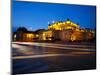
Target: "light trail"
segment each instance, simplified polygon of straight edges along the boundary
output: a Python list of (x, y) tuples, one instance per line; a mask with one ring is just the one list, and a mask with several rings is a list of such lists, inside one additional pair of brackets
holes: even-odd
[(12, 43), (19, 44), (32, 45), (47, 45), (60, 46), (64, 46), (68, 47), (66, 46), (71, 47), (91, 47), (93, 46), (85, 45), (74, 45), (76, 44), (72, 45), (66, 44), (67, 45), (63, 44), (59, 44), (49, 43), (43, 43), (31, 42), (14, 42)]
[[(53, 45), (40, 44), (41, 43), (36, 44), (38, 43), (35, 44), (35, 43), (30, 46), (34, 46), (32, 47), (28, 47), (31, 45), (27, 43), (22, 44), (24, 43), (12, 43), (12, 48), (16, 48), (17, 49), (17, 53), (18, 52), (25, 54), (24, 56), (15, 56), (11, 58), (14, 59), (21, 59), (34, 58), (42, 58), (47, 57), (60, 56), (73, 56), (80, 55), (91, 54), (95, 54), (95, 49), (91, 49), (87, 48), (83, 49), (84, 48), (76, 48), (66, 47), (62, 47), (62, 45), (60, 46), (56, 46), (52, 44)], [(75, 51), (74, 53), (73, 51), (69, 53), (64, 54), (66, 53), (60, 53), (56, 54), (58, 53), (54, 53), (46, 52), (48, 53), (49, 54), (45, 54), (46, 53), (45, 51), (44, 54), (38, 54), (36, 54), (33, 47), (36, 46), (45, 47), (43, 48), (47, 47), (52, 48), (58, 48), (58, 50), (61, 49), (74, 50), (80, 51), (78, 52)], [(81, 50), (83, 51), (87, 51), (85, 52), (80, 52)], [(29, 53), (28, 55), (26, 54)], [(27, 44), (28, 44), (28, 45), (27, 46)], [(51, 52), (52, 52), (52, 51), (51, 50)], [(30, 55), (31, 54), (33, 55)]]
[(95, 54), (94, 52), (73, 52), (69, 54), (46, 54), (36, 55), (24, 56), (15, 56), (11, 58), (14, 59), (22, 59), (35, 58), (40, 58), (49, 57), (62, 56), (78, 56), (82, 55)]
[[(83, 48), (78, 47), (80, 48), (77, 47), (76, 49), (74, 46), (71, 47), (67, 45), (68, 46), (63, 46), (59, 44), (60, 45), (55, 44), (57, 45), (52, 44), (50, 45), (46, 44), (42, 43), (44, 44), (38, 43), (25, 43), (23, 42), (21, 43), (17, 42), (19, 43), (14, 43), (13, 42), (12, 47), (15, 47), (14, 44), (27, 45), (27, 46), (21, 46), (23, 47), (27, 47), (29, 45), (34, 46), (46, 47), (53, 48), (66, 49), (77, 50), (81, 51), (79, 50), (88, 51), (95, 51), (95, 48), (85, 48), (87, 47)], [(20, 47), (20, 46), (19, 45), (19, 47)], [(24, 50), (24, 49), (23, 48), (23, 50)]]
[(73, 56), (72, 54), (46, 54), (44, 55), (37, 55), (25, 56), (16, 56), (11, 58), (14, 59), (21, 59), (34, 58), (42, 58), (47, 57), (60, 56), (70, 56), (68, 55)]

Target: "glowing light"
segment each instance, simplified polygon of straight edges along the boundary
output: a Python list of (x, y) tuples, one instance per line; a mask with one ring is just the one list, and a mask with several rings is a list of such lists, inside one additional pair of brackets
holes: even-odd
[(46, 31), (44, 32), (43, 33), (43, 40), (51, 40), (52, 35), (53, 35), (52, 31)]
[(73, 29), (71, 28), (73, 27), (69, 26), (65, 29)]
[[(48, 26), (48, 29), (50, 29), (53, 30), (51, 29), (58, 30), (71, 29), (75, 29), (78, 28), (79, 30), (79, 26), (76, 24), (68, 20), (69, 21), (63, 22), (59, 22), (55, 23), (50, 26)], [(53, 20), (53, 22), (54, 22), (54, 21)]]
[(68, 24), (72, 22), (70, 21), (65, 22)]
[(16, 38), (16, 34), (15, 33), (14, 38)]
[(37, 37), (39, 37), (38, 33), (36, 36)]
[(44, 31), (43, 36), (43, 40), (46, 40), (45, 33)]
[(49, 40), (52, 40), (50, 37)]
[(71, 36), (71, 41), (75, 41), (76, 40), (76, 36), (72, 35), (74, 36)]
[(27, 38), (33, 38), (35, 36), (32, 34), (27, 34)]
[(53, 23), (55, 23), (54, 19), (52, 22)]

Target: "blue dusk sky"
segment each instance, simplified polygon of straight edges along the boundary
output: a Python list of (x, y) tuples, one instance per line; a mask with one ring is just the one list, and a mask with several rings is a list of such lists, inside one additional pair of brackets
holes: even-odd
[(25, 2), (17, 1), (13, 0), (12, 5), (12, 30), (15, 31), (17, 31), (15, 30), (19, 27), (23, 27), (22, 26), (27, 28), (29, 30), (45, 29), (49, 28), (48, 27), (48, 24), (53, 22), (54, 20), (54, 22), (61, 21), (65, 21), (69, 18), (72, 22), (77, 23), (79, 23), (81, 28), (88, 28), (92, 29), (96, 28), (96, 7), (94, 6), (77, 5), (67, 4), (61, 4), (49, 3), (33, 2)]

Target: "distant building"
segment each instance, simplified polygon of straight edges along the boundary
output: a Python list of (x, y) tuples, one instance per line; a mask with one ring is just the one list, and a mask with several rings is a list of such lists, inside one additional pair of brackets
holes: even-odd
[[(68, 19), (66, 22), (61, 22), (62, 21), (54, 23), (48, 26), (48, 30), (50, 30), (53, 31), (53, 34), (54, 34), (59, 36), (57, 36), (58, 38), (63, 41), (84, 41), (84, 40), (90, 40), (93, 39), (95, 37), (95, 33), (94, 30), (91, 30), (91, 29), (82, 29), (80, 28), (79, 24), (74, 23)], [(52, 37), (55, 38), (55, 36)], [(55, 32), (54, 31), (55, 31)], [(59, 32), (58, 32), (59, 31)]]
[[(74, 23), (68, 19), (66, 22), (60, 22), (62, 21), (54, 23), (48, 26), (48, 30), (51, 30), (56, 31), (55, 34), (56, 35), (60, 35), (58, 36), (60, 40), (65, 41), (70, 41), (77, 40), (74, 38), (76, 38), (73, 33), (75, 33), (75, 31), (79, 31), (79, 27), (80, 29), (79, 25)], [(59, 31), (58, 33), (56, 32)], [(73, 34), (73, 35), (72, 36), (72, 34)]]
[(61, 22), (56, 22), (48, 26), (48, 30), (68, 30), (69, 29), (74, 30), (79, 29), (79, 25), (72, 22), (68, 19), (66, 22), (63, 22), (59, 21)]
[(25, 30), (24, 32), (23, 28), (19, 28), (13, 35), (14, 42), (15, 41), (25, 41), (30, 42), (38, 40), (39, 35), (36, 33), (32, 31), (29, 31)]
[(13, 33), (13, 41), (28, 41), (26, 42), (32, 41), (30, 42), (35, 41), (54, 41), (58, 40), (65, 41), (83, 41), (87, 40), (85, 41), (91, 40), (95, 40), (95, 30), (89, 29), (81, 29), (79, 25), (79, 24), (74, 23), (68, 19), (66, 22), (63, 22), (59, 21), (61, 22), (56, 22), (52, 24), (49, 25), (47, 30), (43, 29), (39, 29), (36, 31), (29, 31), (25, 28), (23, 27), (19, 27), (16, 32)]
[(52, 31), (47, 30), (43, 31), (40, 35), (40, 40), (52, 40), (53, 35)]

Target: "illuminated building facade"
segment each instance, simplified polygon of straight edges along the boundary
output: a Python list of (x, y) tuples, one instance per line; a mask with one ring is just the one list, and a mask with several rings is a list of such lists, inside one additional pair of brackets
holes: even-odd
[(28, 30), (24, 28), (20, 28), (17, 30), (18, 31), (14, 33), (13, 38), (14, 41), (54, 41), (58, 40), (65, 41), (82, 41), (87, 40), (85, 41), (91, 40), (95, 38), (95, 32), (94, 30), (86, 29), (81, 29), (79, 25), (80, 24), (76, 24), (71, 21), (68, 19), (67, 21), (63, 22), (59, 21), (61, 22), (56, 22), (52, 24), (49, 24), (48, 29), (49, 30), (41, 29), (40, 29), (34, 32), (32, 31), (26, 31)]
[(71, 40), (71, 36), (73, 32), (71, 29), (67, 29), (69, 30), (62, 30), (59, 32), (60, 38), (62, 41), (70, 41)]
[[(48, 30), (58, 31), (59, 29), (59, 33), (55, 33), (54, 31), (55, 35), (60, 35), (58, 36), (60, 40), (67, 41), (71, 41), (69, 40), (73, 41), (77, 39), (75, 38), (79, 39), (75, 36), (74, 35), (77, 30), (77, 33), (80, 32), (80, 28), (79, 25), (74, 23), (68, 19), (67, 21), (63, 22), (57, 22), (52, 24), (48, 26)], [(77, 34), (77, 36), (81, 36), (79, 35)], [(73, 35), (73, 33), (74, 33), (74, 34)]]
[[(92, 30), (86, 29), (81, 29), (79, 25), (79, 24), (74, 23), (68, 19), (66, 22), (63, 22), (59, 21), (61, 22), (56, 22), (52, 24), (49, 25), (48, 28), (49, 31), (53, 31), (52, 32), (50, 35), (52, 34), (52, 39), (59, 39), (63, 41), (79, 41), (90, 40), (94, 38), (95, 37), (94, 33), (96, 33)], [(45, 33), (50, 34), (48, 32)]]
[(39, 40), (40, 38), (40, 40), (44, 40), (47, 41), (45, 40), (49, 41), (50, 39), (50, 41), (54, 40), (52, 41), (60, 39), (59, 36), (59, 30), (46, 30), (39, 34), (40, 36)]
[(72, 29), (70, 30), (75, 30), (79, 29), (79, 25), (72, 22), (68, 19), (66, 22), (56, 22), (48, 26), (48, 30), (67, 30)]
[(41, 40), (52, 40), (53, 35), (52, 31), (44, 31), (42, 35), (42, 37), (43, 39)]
[(35, 41), (39, 38), (39, 35), (36, 33), (32, 31), (23, 30), (23, 28), (19, 28), (13, 35), (13, 39), (15, 39), (12, 41), (19, 41), (24, 42), (22, 41), (26, 42), (30, 42)]
[(24, 41), (29, 42), (36, 41), (38, 38), (39, 37), (38, 34), (37, 34), (33, 32), (27, 32), (23, 33), (18, 33), (13, 36), (15, 36), (17, 37), (14, 37), (14, 41)]

